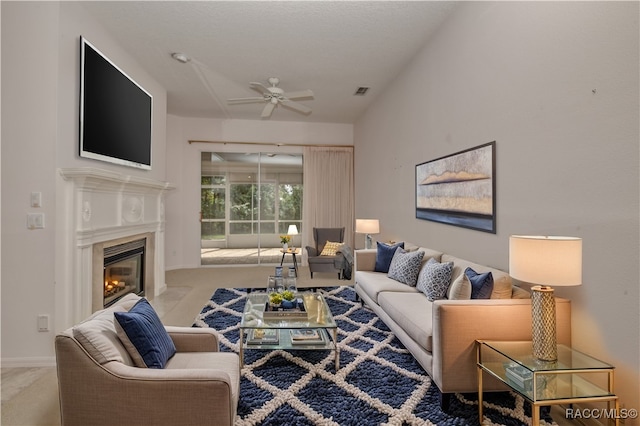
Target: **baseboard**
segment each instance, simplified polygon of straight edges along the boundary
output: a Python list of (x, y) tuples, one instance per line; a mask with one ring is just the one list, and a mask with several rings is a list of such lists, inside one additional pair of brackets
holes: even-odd
[(35, 367), (55, 367), (56, 363), (55, 355), (51, 357), (41, 357), (19, 358), (2, 358), (0, 361), (2, 368), (13, 368), (24, 367), (28, 368)]

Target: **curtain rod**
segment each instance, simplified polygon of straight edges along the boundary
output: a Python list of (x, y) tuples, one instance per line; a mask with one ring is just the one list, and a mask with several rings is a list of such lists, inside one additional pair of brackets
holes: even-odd
[(256, 145), (271, 146), (284, 147), (288, 146), (295, 147), (330, 147), (353, 148), (353, 145), (327, 144), (306, 144), (284, 143), (277, 143), (255, 142), (245, 142), (223, 141), (196, 140), (195, 140), (189, 140), (188, 143), (191, 144), (196, 143), (217, 144), (221, 144), (225, 145), (229, 144), (248, 145)]

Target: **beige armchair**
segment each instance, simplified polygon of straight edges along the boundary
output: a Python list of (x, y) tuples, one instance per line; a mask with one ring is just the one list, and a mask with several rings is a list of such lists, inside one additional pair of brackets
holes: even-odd
[(200, 425), (205, 424), (234, 425), (239, 394), (240, 371), (238, 355), (234, 353), (220, 352), (216, 332), (211, 329), (182, 327), (165, 327), (174, 343), (176, 352), (164, 369), (142, 368), (136, 367), (119, 340), (113, 325), (113, 312), (130, 310), (134, 297), (126, 296), (123, 301), (96, 313), (82, 323), (57, 335), (55, 341), (62, 425)]
[(342, 277), (342, 272), (344, 268), (344, 257), (342, 253), (338, 253), (328, 256), (320, 256), (323, 250), (325, 245), (328, 241), (340, 243), (344, 241), (344, 235), (345, 227), (340, 228), (313, 228), (313, 234), (315, 246), (307, 246), (306, 249), (308, 257), (307, 259), (311, 277), (312, 279), (314, 272), (337, 272), (339, 280)]

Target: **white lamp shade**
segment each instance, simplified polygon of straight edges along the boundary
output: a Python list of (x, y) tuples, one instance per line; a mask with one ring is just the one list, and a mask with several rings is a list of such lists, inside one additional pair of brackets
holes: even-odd
[(287, 233), (287, 235), (298, 235), (298, 231), (297, 226), (292, 224), (293, 225), (289, 225)]
[(573, 286), (582, 284), (582, 239), (573, 237), (549, 236), (530, 236), (514, 235), (510, 237), (509, 252), (509, 273), (515, 279), (532, 284), (554, 286)]
[(356, 226), (355, 233), (373, 234), (377, 234), (380, 232), (379, 227), (379, 220), (375, 219), (356, 219)]

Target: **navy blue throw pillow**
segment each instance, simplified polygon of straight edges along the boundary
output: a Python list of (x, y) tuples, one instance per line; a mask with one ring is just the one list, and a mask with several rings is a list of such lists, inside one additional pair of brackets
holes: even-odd
[(398, 247), (404, 248), (404, 242), (400, 242), (392, 245), (384, 244), (386, 243), (377, 242), (377, 249), (375, 266), (374, 271), (388, 273), (391, 262)]
[(469, 266), (465, 271), (465, 275), (468, 277), (472, 287), (471, 299), (490, 299), (493, 290), (494, 284), (492, 273), (490, 272), (479, 274), (471, 268)]
[(163, 369), (167, 362), (176, 352), (175, 345), (165, 329), (154, 309), (145, 298), (141, 298), (128, 312), (114, 312), (118, 335), (137, 367), (158, 368)]

